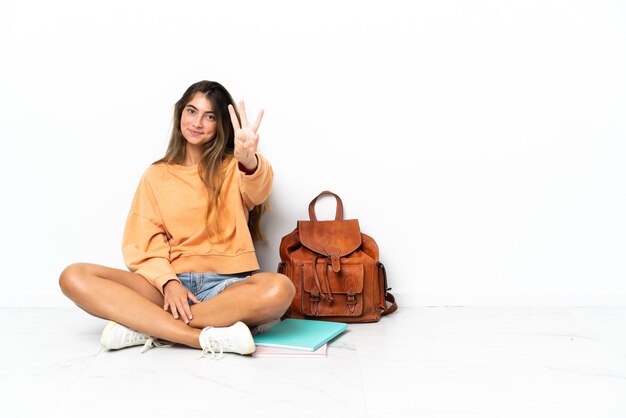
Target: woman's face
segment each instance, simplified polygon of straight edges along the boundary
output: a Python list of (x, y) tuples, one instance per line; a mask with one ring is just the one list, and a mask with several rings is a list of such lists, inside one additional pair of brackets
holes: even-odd
[(180, 124), (180, 128), (183, 135), (189, 144), (194, 145), (203, 145), (212, 141), (215, 137), (217, 129), (217, 119), (216, 115), (213, 111), (212, 104), (203, 93), (196, 93), (191, 100), (185, 106), (182, 113)]

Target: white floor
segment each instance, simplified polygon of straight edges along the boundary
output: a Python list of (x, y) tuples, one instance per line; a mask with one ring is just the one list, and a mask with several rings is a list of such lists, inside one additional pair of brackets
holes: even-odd
[(375, 324), (350, 325), (349, 330), (333, 342), (325, 359), (264, 359), (230, 355), (219, 361), (199, 358), (200, 351), (182, 347), (153, 349), (140, 355), (138, 346), (110, 353), (99, 348), (99, 335), (104, 323), (76, 309), (0, 309), (0, 325), (4, 336), (0, 350), (0, 417), (182, 417), (250, 416), (261, 417), (505, 417), (560, 417), (575, 418), (626, 417), (626, 308), (405, 308)]

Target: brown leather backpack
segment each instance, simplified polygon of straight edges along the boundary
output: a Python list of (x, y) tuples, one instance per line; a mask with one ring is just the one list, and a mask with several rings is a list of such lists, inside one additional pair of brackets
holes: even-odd
[[(295, 230), (282, 238), (279, 250), (281, 261), (278, 268), (278, 272), (286, 275), (292, 280), (296, 288), (296, 293), (291, 305), (283, 318), (298, 318), (345, 322), (376, 322), (384, 315), (392, 313), (398, 308), (394, 297), (388, 292), (385, 268), (379, 261), (379, 249), (373, 238), (361, 233), (357, 219), (343, 220), (343, 205), (340, 197), (329, 191), (323, 191), (310, 202), (309, 209), (309, 221), (299, 220)], [(335, 197), (337, 205), (335, 219), (318, 221), (315, 212), (315, 203), (323, 195), (331, 195)]]

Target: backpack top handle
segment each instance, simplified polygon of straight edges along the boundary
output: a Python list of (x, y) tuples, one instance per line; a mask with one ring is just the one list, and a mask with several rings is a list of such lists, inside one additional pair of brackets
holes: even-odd
[(335, 197), (336, 201), (336, 207), (335, 220), (343, 220), (343, 205), (341, 200), (339, 196), (334, 193), (330, 191), (322, 191), (319, 195), (312, 200), (309, 205), (309, 216), (311, 221), (318, 221), (315, 212), (315, 204), (319, 198), (325, 195), (331, 195)]

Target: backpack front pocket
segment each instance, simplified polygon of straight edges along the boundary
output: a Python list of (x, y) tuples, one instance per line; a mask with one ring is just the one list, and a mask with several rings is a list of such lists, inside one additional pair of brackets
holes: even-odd
[(339, 316), (352, 317), (361, 315), (363, 308), (363, 293), (364, 271), (362, 264), (352, 265), (341, 262), (341, 268), (338, 272), (334, 272), (331, 265), (325, 261), (316, 263), (316, 271), (313, 270), (313, 263), (306, 263), (302, 265), (303, 288), (302, 296), (302, 312), (308, 316)]

